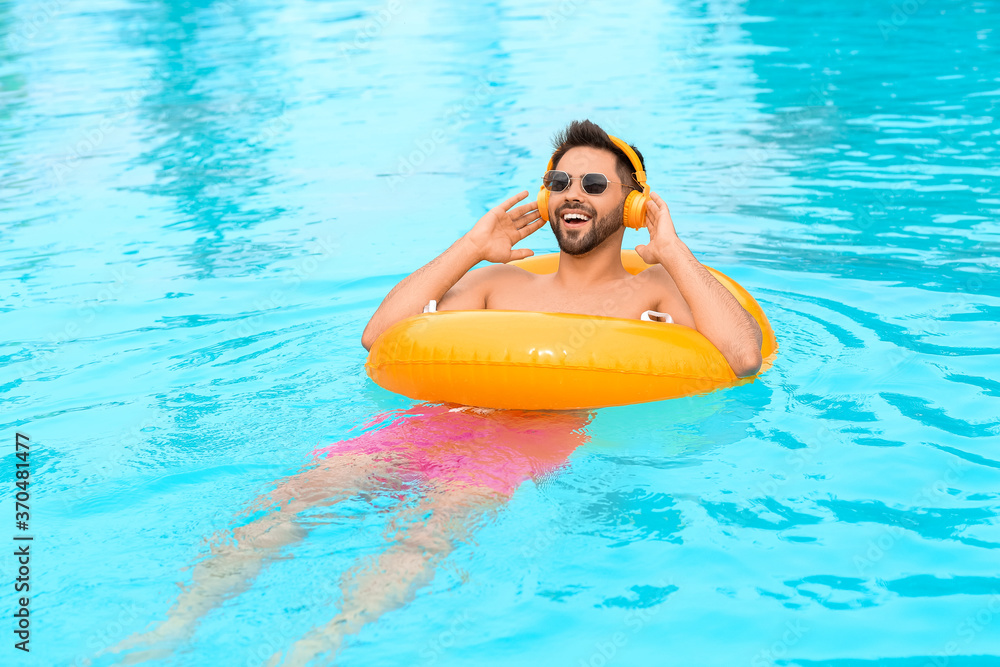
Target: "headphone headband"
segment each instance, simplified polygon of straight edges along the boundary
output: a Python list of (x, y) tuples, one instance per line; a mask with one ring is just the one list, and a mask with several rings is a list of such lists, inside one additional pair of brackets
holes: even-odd
[(648, 194), (649, 188), (646, 182), (646, 175), (643, 169), (642, 164), (636, 153), (627, 143), (612, 135), (608, 135), (610, 140), (621, 150), (625, 153), (635, 169), (634, 175), (642, 190), (643, 194)]

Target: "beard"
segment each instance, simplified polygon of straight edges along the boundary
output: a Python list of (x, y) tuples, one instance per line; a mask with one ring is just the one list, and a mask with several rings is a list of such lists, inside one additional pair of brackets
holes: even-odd
[[(624, 212), (623, 205), (618, 205), (608, 214), (598, 219), (591, 215), (591, 227), (578, 230), (567, 230), (563, 224), (560, 212), (556, 216), (556, 224), (550, 224), (561, 251), (576, 256), (585, 254), (597, 247), (624, 225)], [(587, 211), (590, 215), (590, 208), (577, 205), (571, 206), (567, 204), (561, 207), (560, 211), (569, 208), (574, 208)]]

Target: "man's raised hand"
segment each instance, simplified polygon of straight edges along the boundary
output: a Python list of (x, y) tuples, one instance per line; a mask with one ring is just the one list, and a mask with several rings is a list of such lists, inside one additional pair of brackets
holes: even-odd
[(634, 248), (644, 262), (648, 264), (662, 263), (679, 240), (667, 205), (657, 193), (651, 192), (645, 211), (646, 217), (646, 226), (650, 235), (650, 240), (648, 244), (640, 244)]
[(465, 236), (478, 251), (482, 259), (492, 262), (503, 263), (532, 256), (533, 252), (528, 249), (513, 249), (514, 245), (544, 225), (545, 221), (540, 218), (535, 200), (512, 209), (515, 204), (529, 195), (528, 191), (523, 191), (487, 212)]

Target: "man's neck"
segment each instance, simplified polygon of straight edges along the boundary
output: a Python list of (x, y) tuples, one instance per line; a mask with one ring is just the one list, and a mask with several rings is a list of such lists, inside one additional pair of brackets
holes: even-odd
[[(571, 255), (560, 251), (559, 265), (554, 278), (555, 284), (568, 289), (595, 287), (628, 277), (629, 273), (622, 264), (620, 242), (603, 244), (583, 255)], [(612, 237), (607, 241), (614, 241)]]

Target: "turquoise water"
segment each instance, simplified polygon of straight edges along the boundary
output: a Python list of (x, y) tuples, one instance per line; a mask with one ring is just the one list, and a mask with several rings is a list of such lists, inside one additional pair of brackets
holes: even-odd
[[(337, 664), (764, 665), (986, 666), (1000, 664), (1000, 250), (998, 1), (641, 2), (626, 6), (589, 1), (456, 3), (227, 1), (70, 3), (0, 0), (0, 375), (5, 471), (12, 471), (15, 430), (32, 437), (32, 653), (14, 651), (10, 618), (3, 627), (2, 664), (108, 665), (123, 656), (98, 652), (162, 621), (216, 537), (248, 523), (243, 510), (312, 463), (311, 451), (357, 434), (363, 425), (416, 404), (373, 385), (364, 374), (361, 329), (389, 288), (463, 234), (484, 211), (517, 190), (537, 187), (553, 134), (572, 119), (588, 117), (641, 148), (653, 187), (667, 199), (680, 235), (702, 261), (729, 274), (757, 296), (781, 344), (774, 367), (752, 384), (680, 400), (595, 411), (578, 446), (558, 469), (521, 485), (510, 499), (462, 519), (464, 534), (432, 565), (433, 579), (347, 637)], [(344, 576), (398, 541), (397, 518), (426, 491), (407, 487), (396, 495), (361, 494), (296, 519), (309, 536), (288, 548), (241, 593), (221, 600), (188, 637), (149, 665), (256, 665), (339, 613)], [(525, 242), (538, 253), (557, 249), (549, 229)], [(12, 486), (4, 482), (3, 518), (13, 524)], [(4, 610), (15, 608), (11, 586), (4, 584)], [(627, 248), (645, 241), (643, 233), (627, 231)], [(4, 556), (5, 582), (17, 565)]]

